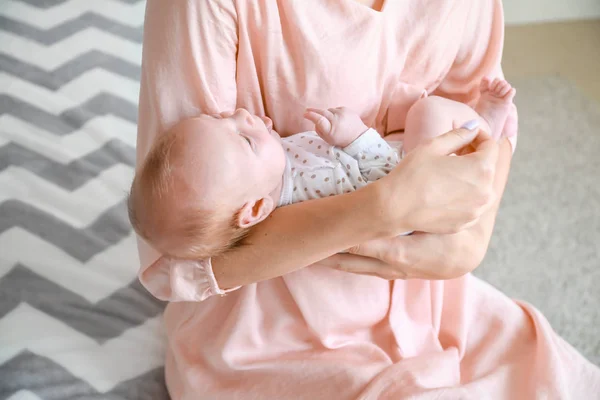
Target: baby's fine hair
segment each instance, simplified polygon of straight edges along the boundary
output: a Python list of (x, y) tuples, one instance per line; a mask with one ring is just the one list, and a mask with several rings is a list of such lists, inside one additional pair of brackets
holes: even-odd
[(214, 257), (241, 244), (249, 229), (239, 228), (236, 222), (238, 215), (227, 215), (221, 210), (209, 210), (202, 206), (201, 198), (191, 206), (178, 204), (177, 184), (178, 180), (184, 179), (183, 173), (177, 170), (177, 158), (181, 156), (178, 146), (179, 135), (170, 131), (161, 135), (156, 141), (135, 175), (128, 199), (128, 213), (131, 224), (136, 233), (149, 244), (164, 255), (182, 259), (202, 259)]

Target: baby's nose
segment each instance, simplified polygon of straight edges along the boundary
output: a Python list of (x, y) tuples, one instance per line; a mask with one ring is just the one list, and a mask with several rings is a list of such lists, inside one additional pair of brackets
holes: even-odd
[(262, 121), (266, 124), (265, 125), (269, 131), (271, 131), (273, 127), (273, 123), (271, 119), (270, 118), (265, 116), (266, 117), (261, 117)]
[(252, 126), (254, 125), (254, 116), (244, 109), (237, 109), (235, 112), (234, 116), (241, 121), (245, 121), (246, 124)]
[(235, 111), (235, 116), (246, 117), (252, 116), (251, 115), (246, 109), (240, 108)]

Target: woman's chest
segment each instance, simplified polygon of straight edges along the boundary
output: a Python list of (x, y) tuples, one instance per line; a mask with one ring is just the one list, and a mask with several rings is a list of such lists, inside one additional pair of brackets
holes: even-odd
[(440, 28), (431, 29), (432, 19), (442, 18), (440, 12), (423, 19), (431, 7), (431, 1), (419, 1), (387, 2), (385, 12), (379, 13), (351, 0), (331, 1), (315, 0), (258, 1), (245, 3), (239, 37), (238, 52), (238, 105), (251, 108), (254, 112), (267, 114), (274, 120), (276, 129), (285, 136), (312, 128), (303, 118), (305, 107), (324, 108), (346, 106), (360, 113), (365, 122), (383, 133), (403, 128), (403, 117), (409, 106), (435, 85), (453, 60), (445, 54), (453, 51), (449, 45), (439, 49)]

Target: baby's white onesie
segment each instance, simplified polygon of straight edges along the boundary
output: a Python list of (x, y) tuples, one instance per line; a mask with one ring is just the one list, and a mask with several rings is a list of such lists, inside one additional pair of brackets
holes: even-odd
[(287, 157), (286, 168), (284, 174), (282, 191), (278, 206), (283, 206), (302, 201), (336, 195), (353, 191), (386, 175), (398, 164), (402, 152), (401, 145), (397, 148), (392, 147), (373, 129), (369, 129), (347, 147), (342, 148), (331, 146), (312, 131), (300, 133), (281, 140)]

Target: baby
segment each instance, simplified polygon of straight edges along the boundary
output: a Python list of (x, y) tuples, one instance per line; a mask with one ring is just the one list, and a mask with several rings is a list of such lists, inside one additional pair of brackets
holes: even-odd
[[(240, 243), (250, 227), (264, 220), (275, 208), (302, 201), (351, 192), (384, 176), (398, 164), (404, 152), (409, 152), (422, 141), (436, 136), (452, 128), (441, 130), (439, 124), (421, 124), (420, 119), (433, 119), (426, 112), (409, 112), (406, 123), (404, 146), (392, 147), (374, 130), (367, 127), (358, 115), (344, 107), (326, 110), (308, 109), (304, 117), (315, 124), (315, 131), (301, 133), (282, 139), (272, 128), (272, 120), (252, 115), (244, 109), (218, 115), (203, 115), (180, 122), (159, 138), (136, 173), (129, 200), (129, 216), (135, 231), (157, 250), (170, 257), (186, 259), (199, 259), (213, 257)], [(475, 110), (468, 109), (478, 120), (480, 128), (497, 139), (504, 126), (515, 91), (505, 80), (482, 80), (481, 96)], [(438, 121), (449, 118), (437, 112), (438, 122), (454, 125), (454, 121)], [(469, 107), (456, 102), (457, 107)]]

